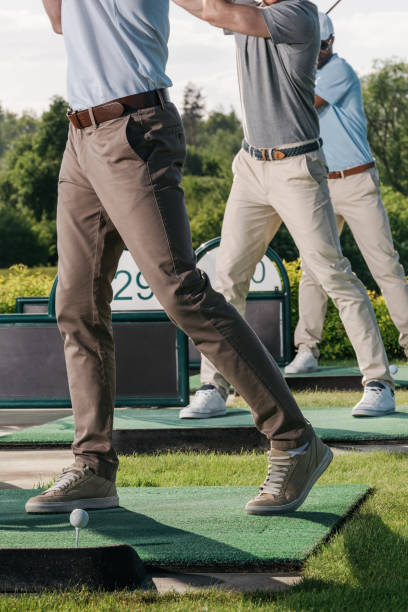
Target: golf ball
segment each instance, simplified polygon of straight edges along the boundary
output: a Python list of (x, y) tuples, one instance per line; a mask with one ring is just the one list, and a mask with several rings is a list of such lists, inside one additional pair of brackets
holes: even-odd
[(73, 527), (78, 528), (85, 528), (88, 524), (89, 520), (89, 516), (87, 512), (85, 510), (81, 509), (75, 509), (71, 512), (70, 517), (70, 522)]
[(392, 376), (396, 375), (398, 372), (398, 367), (395, 365), (391, 365), (390, 368), (390, 372)]

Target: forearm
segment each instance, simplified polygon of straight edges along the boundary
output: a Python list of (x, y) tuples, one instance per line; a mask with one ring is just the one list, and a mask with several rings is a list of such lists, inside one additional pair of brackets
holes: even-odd
[(43, 0), (43, 4), (46, 12), (50, 20), (53, 30), (58, 34), (62, 34), (62, 20), (61, 16), (62, 10), (62, 0)]
[(198, 18), (203, 19), (203, 0), (173, 0), (174, 3), (193, 15)]
[(257, 6), (250, 6), (242, 4), (233, 4), (225, 0), (203, 0), (203, 19), (207, 21), (213, 26), (250, 36), (269, 38), (270, 34), (268, 30), (262, 14), (263, 9)]
[(314, 105), (316, 110), (319, 112), (321, 112), (322, 111), (324, 107), (328, 105), (327, 101), (322, 98), (316, 94), (315, 95), (315, 101)]

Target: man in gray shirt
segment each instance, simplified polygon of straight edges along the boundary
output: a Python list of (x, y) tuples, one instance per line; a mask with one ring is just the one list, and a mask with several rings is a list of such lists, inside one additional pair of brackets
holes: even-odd
[[(319, 136), (318, 116), (314, 106), (314, 92), (317, 58), (320, 48), (320, 31), (317, 7), (307, 0), (265, 0), (262, 5), (251, 0), (232, 3), (221, 0), (175, 0), (177, 4), (213, 25), (235, 33), (238, 75), (240, 88), (245, 140), (233, 163), (234, 179), (224, 218), (221, 243), (217, 260), (216, 287), (243, 316), (251, 277), (282, 221), (286, 224), (309, 271), (335, 303), (356, 353), (365, 386), (363, 398), (353, 409), (353, 415), (358, 416), (361, 411), (376, 416), (395, 411), (394, 392), (386, 355), (373, 310), (364, 287), (352, 272), (348, 261), (341, 253), (335, 218), (327, 186), (327, 170)], [(189, 406), (180, 412), (180, 418), (205, 418), (225, 414), (229, 383), (204, 356), (201, 371), (202, 386)], [(372, 393), (373, 385), (378, 388), (378, 381), (383, 389), (380, 403), (377, 393)]]

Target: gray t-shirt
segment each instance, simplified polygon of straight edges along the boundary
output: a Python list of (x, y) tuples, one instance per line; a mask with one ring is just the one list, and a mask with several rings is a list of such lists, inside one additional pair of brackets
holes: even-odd
[[(260, 148), (267, 148), (311, 140), (319, 137), (319, 122), (317, 113), (314, 107), (314, 94), (317, 60), (320, 47), (320, 31), (317, 7), (308, 0), (286, 0), (261, 8), (270, 35), (269, 39), (239, 34), (234, 34), (236, 45), (238, 75), (240, 90), (245, 138), (250, 145)], [(238, 4), (247, 4), (260, 5), (252, 0), (232, 0)]]

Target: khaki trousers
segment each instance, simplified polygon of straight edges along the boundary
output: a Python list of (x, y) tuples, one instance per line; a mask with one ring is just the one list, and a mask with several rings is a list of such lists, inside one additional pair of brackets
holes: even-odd
[[(374, 312), (364, 287), (352, 271), (349, 262), (341, 253), (336, 221), (327, 186), (325, 159), (321, 151), (273, 162), (255, 160), (242, 149), (236, 157), (233, 164), (234, 179), (224, 218), (220, 248), (217, 260), (216, 282), (215, 287), (243, 315), (250, 281), (257, 265), (280, 226), (281, 222), (285, 223), (298, 248), (304, 263), (316, 283), (323, 288), (334, 301), (355, 351), (363, 377), (364, 384), (372, 380), (382, 380), (393, 385), (387, 359)], [(231, 380), (223, 376), (207, 359), (202, 359), (201, 378), (203, 384), (214, 384), (226, 397)]]
[[(379, 178), (377, 170), (373, 168), (363, 173), (340, 179), (332, 179), (328, 181), (331, 199), (337, 219), (338, 232), (341, 234), (345, 221), (349, 226), (372, 275), (382, 292), (392, 319), (400, 333), (399, 341), (402, 347), (408, 352), (408, 286), (403, 268), (399, 261), (399, 254), (395, 251), (387, 214), (381, 198)], [(319, 352), (317, 346), (322, 337), (323, 327), (327, 306), (327, 295), (309, 272), (306, 262), (302, 262), (303, 271), (299, 291), (299, 320), (295, 333), (295, 344), (307, 346), (318, 356)]]
[(180, 180), (185, 154), (185, 143), (181, 120), (174, 105), (168, 104), (147, 109), (82, 130), (70, 126), (68, 141), (60, 172), (57, 220), (59, 261), (58, 268), (59, 280), (56, 299), (57, 321), (63, 338), (70, 391), (75, 420), (74, 454), (95, 470), (97, 474), (114, 480), (118, 461), (112, 443), (112, 424), (115, 393), (115, 362), (111, 320), (112, 281), (125, 243), (154, 293), (171, 318), (193, 339), (197, 346), (234, 385), (250, 405), (257, 428), (271, 440), (274, 447), (282, 449), (296, 448), (312, 438), (313, 430), (303, 416), (277, 366), (256, 335), (224, 297), (213, 290), (206, 275), (197, 269)]

